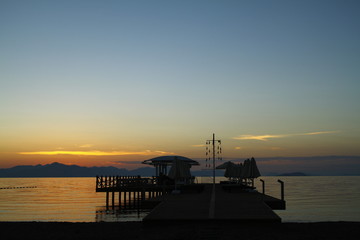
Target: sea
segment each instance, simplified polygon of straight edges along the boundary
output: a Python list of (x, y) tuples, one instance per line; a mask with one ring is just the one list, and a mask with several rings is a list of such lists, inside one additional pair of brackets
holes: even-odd
[[(106, 209), (105, 193), (95, 191), (96, 178), (0, 178), (0, 221), (11, 221), (70, 222), (111, 222), (140, 221), (149, 213), (150, 209), (132, 209), (128, 210)], [(284, 182), (284, 192), (287, 209), (274, 211), (281, 217), (283, 222), (306, 222), (351, 221), (360, 221), (360, 176), (328, 176), (274, 177), (266, 176), (255, 180), (255, 184), (257, 191), (262, 192), (262, 183), (260, 179), (265, 180), (265, 194), (278, 198), (282, 197), (279, 179)], [(196, 182), (201, 183), (212, 183), (212, 177), (197, 177)], [(216, 177), (216, 183), (226, 179), (222, 177)]]

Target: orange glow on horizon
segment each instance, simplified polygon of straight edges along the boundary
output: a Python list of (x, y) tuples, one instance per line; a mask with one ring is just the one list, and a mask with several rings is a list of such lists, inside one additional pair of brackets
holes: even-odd
[(26, 155), (75, 155), (94, 156), (113, 156), (134, 155), (146, 155), (144, 156), (154, 155), (158, 156), (163, 155), (173, 155), (174, 153), (162, 151), (155, 151), (148, 150), (144, 151), (135, 152), (121, 151), (112, 151), (108, 152), (102, 151), (47, 151), (27, 152), (20, 152), (17, 154)]

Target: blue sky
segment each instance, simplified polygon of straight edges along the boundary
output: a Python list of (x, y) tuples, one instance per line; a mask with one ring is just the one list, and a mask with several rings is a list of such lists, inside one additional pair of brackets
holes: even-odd
[[(202, 144), (215, 133), (223, 140), (225, 153), (232, 158), (292, 156), (360, 155), (359, 107), (360, 71), (360, 3), (356, 1), (113, 1), (2, 1), (0, 3), (0, 139), (0, 165), (5, 166), (34, 161), (34, 157), (19, 155), (20, 152), (71, 151), (125, 152), (130, 153), (113, 157), (131, 161), (151, 157), (139, 153), (149, 151), (155, 156), (160, 152), (200, 158), (205, 154), (202, 148), (194, 147)], [(111, 162), (101, 158), (86, 160), (69, 153), (65, 161), (87, 165), (105, 165)], [(242, 135), (259, 136), (279, 136), (265, 140), (241, 139)]]

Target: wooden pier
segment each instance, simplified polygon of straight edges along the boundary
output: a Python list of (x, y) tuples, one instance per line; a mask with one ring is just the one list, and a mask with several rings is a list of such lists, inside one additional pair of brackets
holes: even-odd
[(151, 202), (145, 202), (146, 200), (161, 196), (171, 191), (173, 188), (172, 186), (158, 185), (158, 178), (154, 177), (148, 178), (143, 178), (139, 176), (96, 176), (96, 192), (106, 192), (106, 209), (118, 207), (123, 209), (136, 208), (147, 205), (147, 206), (152, 207)]

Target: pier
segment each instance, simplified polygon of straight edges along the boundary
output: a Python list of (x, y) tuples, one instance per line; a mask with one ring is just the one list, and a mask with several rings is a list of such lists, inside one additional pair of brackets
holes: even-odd
[(206, 184), (203, 191), (200, 193), (169, 194), (163, 197), (163, 199), (159, 199), (160, 203), (142, 220), (147, 223), (156, 222), (163, 222), (202, 221), (219, 221), (255, 222), (281, 222), (281, 218), (271, 210), (276, 209), (285, 209), (285, 201), (257, 192), (248, 192), (244, 191), (230, 192), (224, 189), (225, 185), (217, 184)]
[[(282, 200), (266, 195), (264, 188), (262, 193), (247, 188), (242, 185), (230, 184), (193, 184), (178, 186), (176, 192), (174, 185), (159, 185), (158, 178), (141, 178), (140, 176), (126, 177), (117, 176), (113, 177), (96, 177), (96, 192), (106, 192), (106, 207), (118, 208), (151, 206), (153, 209), (143, 220), (144, 223), (163, 223), (197, 221), (217, 221), (248, 222), (281, 222), (281, 218), (272, 210), (281, 210), (286, 208), (286, 203), (284, 199), (283, 182), (281, 184), (282, 194)], [(118, 195), (118, 201), (116, 201), (116, 195)], [(111, 195), (111, 205), (110, 202), (110, 193)]]
[(145, 178), (138, 176), (96, 176), (96, 192), (106, 192), (106, 209), (113, 208), (117, 207), (125, 209), (132, 208), (137, 208), (141, 206), (150, 205), (144, 200), (152, 199), (163, 195), (171, 191), (173, 188), (172, 186), (160, 185), (158, 177)]

